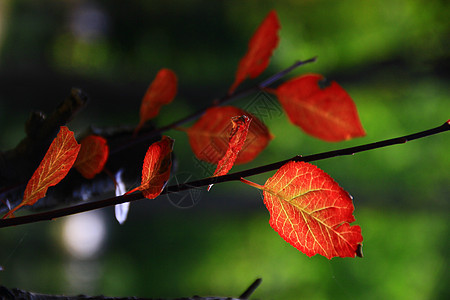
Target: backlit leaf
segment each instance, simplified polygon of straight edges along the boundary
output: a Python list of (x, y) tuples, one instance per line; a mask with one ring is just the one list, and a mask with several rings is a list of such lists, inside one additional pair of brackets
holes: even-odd
[(354, 138), (364, 136), (365, 132), (360, 122), (355, 104), (351, 98), (343, 88), (334, 81), (328, 86), (323, 88), (318, 84), (324, 80), (323, 76), (316, 74), (307, 74), (293, 79), (281, 85), (274, 91), (283, 107), (291, 122), (300, 127), (306, 132), (311, 135), (326, 141), (335, 142)]
[[(219, 176), (227, 174), (234, 164), (239, 153), (243, 146), (247, 136), (251, 120), (247, 115), (231, 117), (232, 127), (229, 140), (228, 148), (223, 158), (219, 162), (213, 176)], [(208, 192), (212, 186), (212, 184), (208, 188)]]
[(237, 86), (247, 78), (247, 77), (254, 78), (261, 74), (265, 70), (269, 63), (269, 61), (273, 51), (277, 46), (279, 41), (278, 32), (280, 25), (277, 15), (275, 11), (271, 11), (258, 28), (251, 39), (249, 43), (247, 52), (239, 63), (234, 82), (229, 89), (229, 94), (233, 93)]
[(157, 74), (155, 78), (148, 88), (142, 100), (140, 111), (140, 122), (134, 132), (137, 133), (141, 127), (145, 124), (145, 122), (157, 116), (159, 113), (161, 106), (168, 104), (173, 100), (177, 92), (177, 79), (176, 75), (172, 70), (168, 69), (161, 69)]
[(106, 162), (108, 158), (109, 152), (109, 148), (106, 140), (102, 137), (94, 135), (90, 135), (85, 138), (81, 141), (81, 148), (79, 152), (78, 156), (75, 162), (74, 166), (84, 177), (91, 180), (94, 176), (102, 171)]
[(174, 140), (164, 135), (161, 140), (152, 144), (148, 149), (144, 159), (141, 184), (140, 186), (126, 193), (129, 194), (137, 190), (141, 191), (146, 198), (150, 199), (154, 199), (161, 193), (167, 182), (170, 176), (170, 172), (172, 163), (171, 156)]
[(4, 218), (11, 216), (16, 210), (25, 205), (32, 205), (45, 196), (49, 187), (58, 184), (67, 174), (76, 160), (80, 147), (80, 146), (75, 139), (73, 132), (64, 126), (61, 126), (60, 130), (56, 137), (51, 144), (47, 152), (36, 170), (27, 184), (22, 202), (12, 210), (5, 215)]
[(293, 246), (310, 257), (317, 254), (323, 255), (329, 259), (336, 257), (349, 257), (362, 256), (361, 248), (363, 239), (360, 226), (348, 224), (355, 221), (353, 214), (354, 209), (351, 196), (345, 191), (326, 173), (312, 164), (301, 162), (288, 162), (276, 172), (274, 176), (268, 179), (263, 187), (241, 178), (241, 181), (263, 190), (264, 196), (264, 202), (270, 214), (270, 225), (285, 240)]
[(215, 107), (208, 109), (198, 121), (191, 127), (186, 130), (192, 150), (197, 158), (212, 164), (217, 164), (225, 154), (228, 148), (229, 136), (232, 126), (230, 119), (236, 116), (246, 115), (252, 120), (250, 124), (246, 140), (236, 159), (235, 164), (242, 164), (252, 161), (268, 144), (272, 137), (264, 123), (251, 114), (239, 108), (231, 106), (224, 106), (220, 107)]

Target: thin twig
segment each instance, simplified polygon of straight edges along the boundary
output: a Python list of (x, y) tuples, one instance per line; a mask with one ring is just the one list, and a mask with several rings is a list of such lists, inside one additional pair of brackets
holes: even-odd
[(257, 278), (239, 297), (241, 299), (247, 299), (253, 294), (256, 289), (261, 284), (262, 280), (261, 278)]
[(132, 139), (127, 143), (121, 146), (111, 150), (110, 154), (114, 154), (142, 142), (149, 140), (158, 135), (164, 132), (178, 127), (189, 122), (200, 118), (209, 107), (220, 106), (245, 97), (279, 80), (297, 68), (305, 64), (311, 63), (316, 61), (317, 57), (315, 57), (302, 61), (297, 61), (287, 68), (273, 75), (259, 84), (258, 86), (249, 88), (239, 92), (228, 95), (213, 101), (212, 105), (203, 108), (183, 118), (165, 126), (153, 130)]
[[(349, 155), (370, 150), (398, 144), (403, 144), (409, 141), (422, 138), (444, 132), (450, 130), (450, 119), (443, 124), (437, 127), (409, 135), (367, 144), (305, 156), (296, 156), (289, 159), (258, 167), (217, 177), (210, 177), (199, 180), (177, 185), (167, 187), (161, 194), (166, 194), (219, 183), (231, 181), (239, 181), (241, 177), (247, 177), (271, 171), (278, 169), (286, 163), (290, 161), (301, 161), (308, 162), (326, 159), (339, 156)], [(31, 223), (48, 220), (110, 206), (126, 202), (130, 202), (143, 199), (142, 192), (137, 193), (91, 202), (81, 204), (73, 206), (30, 215), (0, 220), (0, 228)]]

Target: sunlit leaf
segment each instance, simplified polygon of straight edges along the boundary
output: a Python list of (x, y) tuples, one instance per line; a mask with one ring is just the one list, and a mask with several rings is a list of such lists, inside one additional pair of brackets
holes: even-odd
[(311, 135), (326, 141), (335, 142), (354, 138), (364, 136), (365, 132), (359, 119), (357, 110), (353, 101), (346, 91), (339, 85), (333, 81), (326, 87), (321, 87), (324, 77), (317, 74), (308, 74), (293, 79), (281, 85), (274, 91), (283, 107), (291, 122), (300, 127), (306, 132)]
[[(213, 176), (219, 176), (227, 174), (234, 164), (239, 153), (243, 146), (247, 136), (251, 120), (248, 116), (242, 115), (231, 118), (232, 126), (229, 141), (228, 148), (223, 158), (219, 162)], [(211, 188), (212, 184), (208, 188), (208, 192)]]
[(258, 28), (251, 39), (249, 43), (247, 52), (239, 63), (234, 82), (229, 89), (229, 94), (233, 93), (237, 86), (244, 81), (247, 77), (254, 78), (261, 74), (267, 68), (272, 53), (277, 46), (279, 41), (278, 32), (280, 25), (277, 15), (275, 11), (271, 11)]
[(326, 173), (312, 164), (301, 162), (288, 162), (261, 186), (243, 179), (243, 182), (263, 190), (265, 204), (270, 214), (270, 224), (281, 237), (293, 246), (310, 257), (317, 254), (323, 255), (329, 259), (336, 257), (349, 257), (362, 256), (361, 248), (363, 239), (360, 226), (348, 224), (355, 221), (353, 214), (354, 209), (351, 196), (344, 190)]
[(84, 177), (91, 180), (94, 176), (102, 171), (106, 162), (108, 158), (109, 152), (109, 148), (106, 140), (102, 137), (94, 135), (90, 135), (85, 138), (81, 141), (81, 148), (79, 152), (78, 156), (75, 162), (74, 166)]
[(221, 107), (215, 107), (208, 109), (198, 121), (191, 127), (186, 130), (192, 150), (197, 158), (212, 164), (217, 164), (227, 151), (229, 143), (229, 136), (232, 126), (230, 119), (236, 116), (246, 115), (252, 120), (250, 124), (246, 140), (236, 159), (235, 164), (242, 164), (252, 161), (268, 144), (272, 138), (272, 136), (266, 126), (257, 118), (251, 114), (239, 108), (231, 106), (225, 106)]
[(157, 74), (155, 78), (148, 88), (142, 100), (140, 111), (140, 122), (135, 130), (136, 134), (145, 123), (147, 121), (157, 116), (159, 113), (161, 106), (168, 104), (173, 100), (177, 92), (177, 76), (172, 70), (168, 69), (161, 69)]
[(16, 210), (23, 206), (35, 204), (41, 198), (45, 197), (48, 188), (57, 184), (66, 176), (74, 163), (80, 150), (80, 146), (75, 139), (73, 132), (64, 126), (61, 126), (60, 130), (56, 137), (51, 144), (40, 164), (27, 184), (22, 202), (17, 206), (6, 214), (4, 218), (11, 216)]
[(170, 176), (170, 172), (172, 164), (171, 156), (174, 140), (164, 135), (161, 140), (152, 144), (148, 149), (144, 159), (141, 184), (140, 186), (126, 193), (127, 194), (131, 193), (137, 190), (141, 191), (146, 198), (150, 199), (154, 199), (161, 193), (167, 182)]

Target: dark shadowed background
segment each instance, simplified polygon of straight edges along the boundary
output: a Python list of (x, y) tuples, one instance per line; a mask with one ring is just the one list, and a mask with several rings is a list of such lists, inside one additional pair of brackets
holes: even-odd
[[(179, 92), (172, 105), (164, 107), (153, 124), (163, 126), (203, 107), (225, 94), (232, 82), (238, 61), (246, 51), (248, 41), (256, 28), (271, 9), (276, 9), (281, 23), (280, 43), (268, 68), (259, 79), (246, 81), (241, 88), (249, 87), (298, 60), (318, 56), (317, 62), (297, 69), (289, 77), (309, 72), (320, 73), (342, 85), (355, 100), (367, 137), (340, 143), (327, 143), (310, 137), (288, 122), (277, 102), (263, 94), (254, 95), (233, 104), (258, 113), (275, 137), (266, 150), (251, 163), (233, 168), (239, 170), (285, 159), (298, 154), (306, 155), (396, 137), (437, 126), (449, 119), (449, 4), (445, 1), (396, 0), (382, 1), (146, 1), (24, 1), (0, 0), (0, 151), (12, 148), (24, 137), (24, 125), (31, 111), (40, 110), (49, 113), (68, 95), (71, 87), (80, 87), (90, 96), (90, 104), (68, 125), (72, 131), (81, 132), (91, 125), (102, 126), (137, 125), (141, 97), (159, 69), (164, 67), (173, 69), (179, 77)], [(364, 259), (308, 257), (282, 240), (268, 224), (269, 217), (258, 191), (239, 183), (218, 184), (208, 193), (204, 189), (133, 203), (127, 222), (120, 226), (115, 219), (113, 207), (52, 221), (0, 230), (0, 284), (44, 293), (155, 297), (176, 297), (198, 295), (238, 296), (254, 279), (260, 277), (264, 280), (253, 296), (259, 299), (443, 299), (448, 297), (448, 259), (450, 162), (448, 158), (449, 136), (445, 133), (406, 144), (315, 163), (354, 196), (356, 223), (361, 226), (364, 238)], [(164, 133), (176, 139), (174, 151), (178, 167), (169, 184), (212, 175), (214, 167), (197, 161), (191, 152), (185, 133), (173, 130)], [(262, 185), (272, 172), (248, 178)], [(183, 201), (194, 199), (194, 206)]]

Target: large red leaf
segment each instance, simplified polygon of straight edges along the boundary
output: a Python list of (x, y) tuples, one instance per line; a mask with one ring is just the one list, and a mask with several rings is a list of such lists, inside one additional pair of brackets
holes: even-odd
[(231, 106), (225, 106), (221, 107), (216, 107), (208, 109), (200, 119), (191, 127), (186, 130), (192, 150), (198, 159), (214, 164), (218, 163), (220, 159), (224, 156), (228, 148), (229, 134), (232, 126), (230, 119), (236, 116), (240, 116), (245, 115), (252, 119), (245, 142), (236, 159), (235, 164), (242, 164), (252, 161), (268, 144), (272, 137), (264, 123), (254, 116), (247, 112), (239, 108)]
[(304, 131), (313, 136), (327, 141), (334, 142), (364, 136), (365, 132), (360, 122), (355, 104), (351, 98), (343, 88), (334, 81), (327, 87), (321, 88), (318, 84), (325, 78), (317, 74), (307, 74), (293, 79), (281, 85), (274, 91), (282, 105), (291, 122), (301, 127)]
[(146, 198), (150, 199), (154, 199), (161, 193), (169, 178), (172, 163), (171, 156), (174, 140), (164, 135), (161, 140), (152, 144), (148, 149), (144, 159), (141, 184), (140, 186), (126, 193), (129, 194), (137, 190), (141, 191)]
[(271, 11), (258, 28), (251, 39), (249, 43), (247, 52), (239, 63), (234, 82), (231, 86), (228, 93), (231, 94), (241, 82), (245, 80), (247, 77), (254, 78), (261, 74), (265, 70), (269, 63), (269, 61), (273, 51), (277, 46), (279, 41), (278, 32), (280, 25), (277, 15), (275, 11)]
[(81, 148), (79, 152), (78, 156), (75, 162), (74, 166), (84, 177), (91, 180), (94, 176), (102, 171), (106, 162), (108, 158), (109, 152), (109, 148), (106, 140), (102, 137), (94, 135), (89, 135), (81, 141)]
[(174, 98), (177, 92), (177, 78), (174, 72), (169, 69), (161, 69), (157, 74), (155, 78), (148, 88), (142, 100), (140, 111), (140, 122), (135, 131), (136, 134), (140, 128), (150, 119), (156, 117), (159, 113), (160, 109), (162, 105), (169, 104)]
[[(251, 119), (246, 115), (231, 117), (232, 127), (229, 140), (228, 148), (223, 158), (219, 162), (213, 176), (221, 176), (227, 174), (234, 164), (238, 155), (242, 148), (246, 139), (251, 121)], [(208, 192), (212, 186), (212, 184), (208, 188)]]
[(3, 217), (6, 218), (11, 216), (16, 210), (25, 205), (33, 205), (40, 199), (44, 197), (49, 187), (58, 184), (67, 174), (76, 160), (80, 147), (80, 146), (75, 139), (73, 132), (63, 125), (56, 137), (51, 144), (40, 164), (29, 181), (24, 192), (24, 196), (22, 202)]
[(336, 257), (349, 257), (362, 256), (361, 248), (363, 239), (360, 226), (348, 224), (356, 221), (352, 214), (354, 209), (351, 196), (344, 190), (325, 172), (313, 165), (303, 162), (288, 162), (276, 172), (274, 176), (268, 179), (263, 187), (243, 179), (241, 180), (264, 191), (264, 202), (270, 214), (270, 224), (279, 235), (289, 243), (310, 257), (317, 254), (323, 255), (329, 259)]

